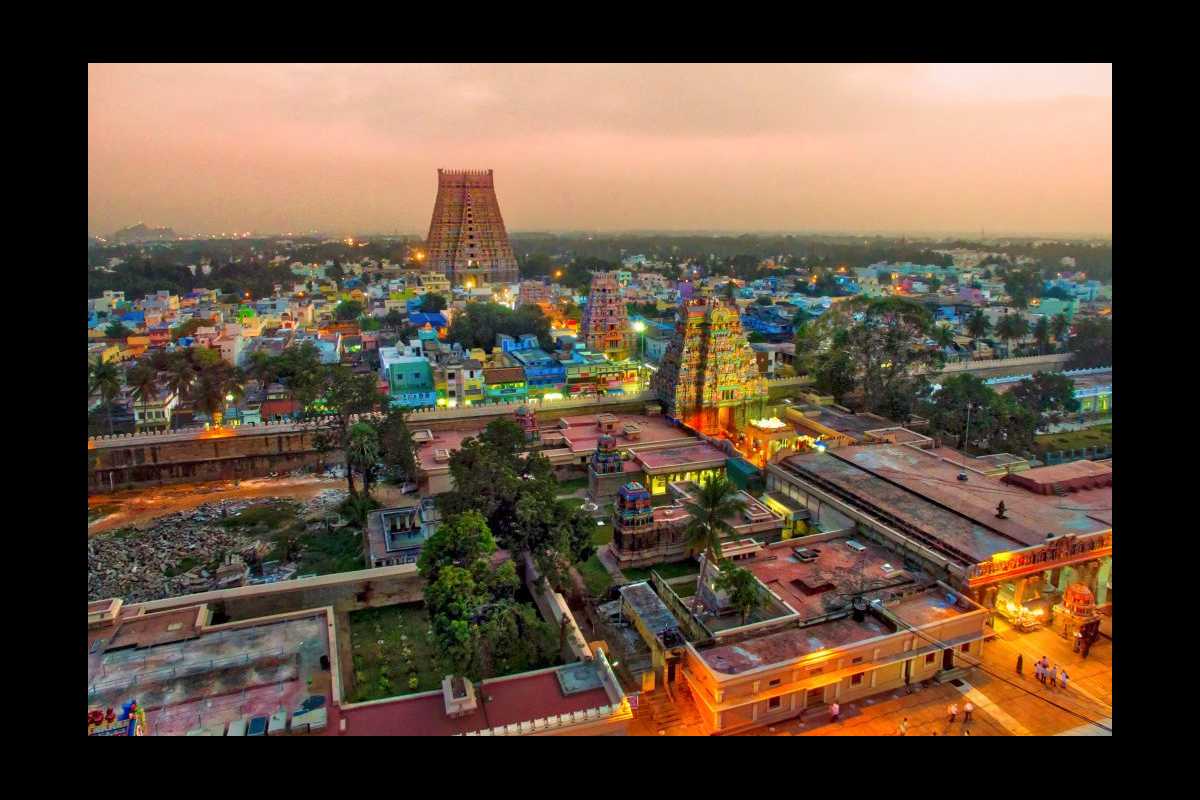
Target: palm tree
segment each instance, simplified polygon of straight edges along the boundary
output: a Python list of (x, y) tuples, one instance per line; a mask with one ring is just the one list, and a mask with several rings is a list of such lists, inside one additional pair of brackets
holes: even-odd
[(986, 335), (992, 326), (991, 324), (981, 309), (977, 309), (967, 322), (967, 331), (973, 338), (978, 339)]
[(741, 624), (745, 625), (752, 612), (764, 603), (764, 598), (760, 593), (757, 579), (749, 570), (737, 567), (728, 561), (724, 563), (721, 574), (714, 583), (716, 589), (728, 592), (732, 606), (741, 613)]
[(746, 503), (738, 497), (738, 489), (724, 476), (715, 476), (703, 485), (693, 500), (682, 504), (691, 517), (685, 532), (687, 544), (693, 552), (704, 552), (705, 558), (697, 583), (696, 598), (699, 603), (700, 590), (708, 564), (720, 558), (722, 536), (734, 534), (734, 530), (727, 520), (744, 511)]
[(363, 473), (364, 496), (370, 497), (371, 475), (380, 456), (380, 446), (378, 433), (373, 426), (365, 422), (357, 422), (351, 427), (346, 451), (348, 484), (351, 496), (356, 495), (353, 479), (353, 468), (357, 464)]
[(167, 364), (166, 371), (167, 375), (165, 387), (181, 399), (187, 398), (197, 373), (186, 350), (173, 353)]
[(139, 364), (126, 372), (126, 383), (130, 388), (134, 400), (142, 405), (143, 417), (143, 425), (147, 420), (147, 408), (150, 402), (156, 399), (160, 388), (157, 372), (149, 364)]
[(1004, 315), (996, 326), (996, 333), (1005, 343), (1011, 352), (1010, 342), (1017, 340), (1024, 336), (1028, 331), (1028, 324), (1025, 319), (1016, 313), (1012, 313)]
[(116, 365), (104, 361), (102, 357), (98, 356), (95, 362), (89, 365), (89, 395), (98, 391), (106, 408), (109, 435), (113, 435), (113, 426), (111, 408), (113, 401), (120, 392), (121, 384), (120, 373)]
[(1049, 343), (1051, 336), (1049, 320), (1044, 316), (1040, 316), (1033, 330), (1033, 334), (1038, 345), (1039, 350), (1039, 354), (1043, 354)]
[(246, 371), (248, 377), (258, 382), (265, 391), (269, 385), (277, 380), (280, 372), (278, 363), (269, 353), (259, 350), (251, 354), (249, 366)]
[(1067, 336), (1070, 330), (1070, 324), (1064, 314), (1057, 314), (1050, 323), (1053, 337), (1058, 342), (1063, 342)]
[(954, 342), (954, 336), (951, 328), (947, 325), (939, 325), (934, 328), (932, 337), (938, 347), (941, 348), (951, 347)]

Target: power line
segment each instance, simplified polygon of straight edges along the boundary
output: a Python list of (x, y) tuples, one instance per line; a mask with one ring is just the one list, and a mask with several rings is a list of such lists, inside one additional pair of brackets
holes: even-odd
[[(1003, 675), (998, 674), (985, 667), (981, 660), (956, 654), (959, 659), (993, 677), (1019, 689), (1029, 695), (1037, 698), (1073, 716), (1110, 733), (1113, 729), (1053, 700), (1033, 691)], [(875, 607), (885, 612), (888, 617), (902, 625), (908, 630), (943, 649), (949, 649), (946, 644), (915, 628), (897, 616), (886, 611), (881, 603), (877, 601)], [(1111, 712), (1111, 707), (1101, 701), (1100, 705), (1107, 706)]]

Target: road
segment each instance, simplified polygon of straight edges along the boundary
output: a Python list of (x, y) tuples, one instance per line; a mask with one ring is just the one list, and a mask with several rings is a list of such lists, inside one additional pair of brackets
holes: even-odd
[[(110, 494), (93, 495), (88, 498), (89, 513), (104, 513), (88, 525), (88, 537), (125, 527), (144, 527), (156, 518), (221, 500), (278, 497), (305, 501), (328, 489), (346, 489), (346, 479), (315, 476), (246, 479), (237, 485), (232, 481), (199, 482), (122, 491)], [(372, 495), (386, 506), (397, 503), (403, 496), (397, 486), (378, 485), (372, 488)]]

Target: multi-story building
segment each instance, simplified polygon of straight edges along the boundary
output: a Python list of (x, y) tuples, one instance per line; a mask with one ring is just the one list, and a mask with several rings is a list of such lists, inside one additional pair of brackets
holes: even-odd
[(435, 389), (431, 364), (428, 360), (422, 357), (400, 355), (396, 348), (392, 347), (380, 348), (380, 373), (382, 378), (387, 381), (392, 406), (412, 408), (432, 407), (436, 405), (437, 395)]
[(452, 285), (470, 288), (490, 283), (515, 283), (518, 279), (518, 266), (504, 224), (495, 191), (492, 170), (448, 170), (438, 169), (438, 191), (426, 244), (429, 268), (448, 277)]

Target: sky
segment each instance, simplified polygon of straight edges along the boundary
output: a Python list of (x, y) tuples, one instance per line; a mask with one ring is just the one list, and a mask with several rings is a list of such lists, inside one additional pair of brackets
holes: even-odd
[(1112, 65), (860, 64), (481, 64), (184, 65), (94, 64), (88, 68), (88, 226), (90, 235), (105, 235), (137, 221), (186, 233), (256, 232), (427, 233), (436, 191), (436, 169), (492, 169), (505, 223), (510, 231), (686, 230), (902, 233), (1066, 234), (1112, 236)]

